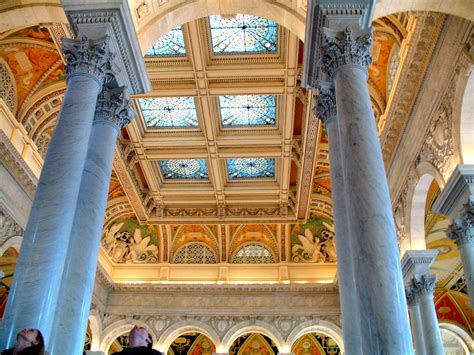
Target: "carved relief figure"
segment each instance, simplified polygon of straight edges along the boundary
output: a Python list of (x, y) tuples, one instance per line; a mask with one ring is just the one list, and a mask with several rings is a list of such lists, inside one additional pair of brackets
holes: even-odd
[[(157, 238), (152, 231), (145, 226), (139, 226), (137, 222), (128, 220), (120, 223), (113, 223), (110, 227), (105, 229), (102, 244), (112, 261), (118, 263), (154, 263), (158, 262), (158, 255)], [(143, 231), (148, 232), (146, 237), (142, 237)]]
[(335, 237), (334, 226), (328, 218), (318, 216), (314, 216), (309, 219), (307, 223), (293, 228), (292, 245), (292, 261), (297, 262), (311, 262), (315, 263), (332, 262), (336, 261)]

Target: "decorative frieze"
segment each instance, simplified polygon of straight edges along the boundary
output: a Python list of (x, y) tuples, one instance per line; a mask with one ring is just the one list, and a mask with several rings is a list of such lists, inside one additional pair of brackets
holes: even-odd
[(453, 155), (454, 153), (454, 146), (452, 124), (452, 118), (455, 87), (459, 77), (459, 71), (452, 79), (445, 96), (436, 113), (435, 118), (430, 127), (424, 141), (425, 142), (417, 159), (417, 163), (428, 162), (435, 166), (442, 174), (446, 173), (447, 164)]
[(12, 237), (17, 236), (22, 236), (24, 231), (13, 218), (12, 218), (4, 207), (0, 205), (0, 246), (7, 240)]

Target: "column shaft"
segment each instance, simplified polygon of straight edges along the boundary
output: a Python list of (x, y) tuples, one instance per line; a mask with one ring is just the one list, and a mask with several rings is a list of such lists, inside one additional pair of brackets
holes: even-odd
[(470, 305), (473, 310), (474, 308), (474, 202), (470, 201), (463, 206), (463, 210), (459, 218), (454, 218), (453, 222), (446, 231), (449, 238), (455, 241), (461, 256), (465, 280), (470, 300)]
[[(474, 310), (474, 240), (472, 236), (470, 241), (462, 245), (459, 249), (461, 255), (461, 259), (463, 263), (463, 267), (466, 285), (470, 300), (470, 305), (472, 310)], [(469, 233), (474, 236), (474, 227), (471, 227)]]
[(68, 250), (67, 259), (64, 269), (61, 288), (50, 345), (51, 352), (59, 354), (74, 353), (81, 353), (84, 342), (91, 302), (103, 223), (112, 166), (115, 145), (118, 129), (109, 124), (100, 122), (93, 125), (90, 143), (85, 166), (82, 178), (80, 191)]
[(426, 355), (424, 343), (423, 334), (422, 322), (419, 305), (417, 301), (413, 300), (414, 301), (410, 302), (408, 307), (409, 311), (411, 327), (415, 348), (416, 355)]
[[(342, 158), (340, 148), (339, 130), (337, 124), (337, 117), (327, 117), (326, 119), (319, 117), (324, 120), (325, 125), (328, 135), (330, 167), (332, 194), (335, 228), (339, 289), (339, 293), (341, 308), (341, 318), (345, 348), (345, 351), (348, 355), (361, 353), (360, 334), (359, 328), (352, 326), (358, 322), (359, 314), (357, 302), (355, 295), (356, 294), (355, 283), (352, 264), (352, 257), (350, 241), (350, 234), (347, 222), (347, 214), (345, 202), (345, 190), (343, 176)], [(320, 95), (325, 95), (329, 94), (325, 90), (321, 88)], [(331, 100), (335, 103), (333, 90), (331, 90)], [(320, 116), (324, 114), (317, 113), (317, 106), (315, 110), (316, 115)], [(331, 110), (326, 109), (326, 114)]]
[(426, 354), (435, 355), (444, 355), (444, 351), (437, 317), (435, 307), (433, 301), (433, 293), (426, 293), (421, 295), (420, 296), (419, 303), (420, 311), (423, 327), (423, 335), (426, 352)]
[[(57, 354), (78, 354), (82, 352), (91, 302), (103, 225), (103, 220), (107, 202), (116, 138), (122, 123), (119, 116), (125, 102), (123, 92), (123, 88), (119, 88), (123, 95), (111, 95), (107, 98), (100, 96), (95, 120), (92, 129), (87, 156), (81, 182), (79, 195), (71, 235), (66, 262), (63, 273), (61, 287), (50, 344), (51, 353)], [(110, 95), (110, 90), (105, 93)]]
[(59, 291), (61, 274), (63, 269), (78, 195), (97, 98), (101, 85), (94, 77), (86, 75), (75, 75), (68, 79), (68, 85), (57, 124), (50, 144), (37, 188), (28, 223), (26, 229), (5, 314), (3, 319), (0, 337), (0, 348), (8, 348), (14, 343), (16, 333), (23, 328), (39, 328), (47, 340), (51, 329), (53, 316)]
[(325, 29), (325, 44), (323, 48), (322, 68), (334, 82), (335, 88), (345, 192), (345, 203), (348, 214), (348, 227), (350, 231), (353, 260), (353, 270), (356, 280), (359, 315), (359, 328), (361, 332), (361, 345), (363, 354), (413, 354), (411, 338), (395, 229), (384, 165), (368, 89), (366, 67), (370, 61), (371, 34), (367, 30), (357, 37), (349, 27), (342, 32), (337, 32)]
[(435, 274), (425, 274), (421, 275), (415, 275), (410, 282), (410, 286), (419, 301), (420, 312), (424, 342), (426, 354), (433, 355), (444, 355), (444, 351), (437, 317), (435, 307), (433, 301), (433, 294), (435, 286), (436, 278)]
[(335, 80), (336, 99), (340, 130), (341, 154), (343, 161), (346, 202), (349, 213), (349, 220), (354, 249), (354, 273), (358, 279), (357, 284), (362, 336), (361, 342), (364, 354), (412, 354), (411, 341), (395, 230), (390, 200), (381, 151), (366, 81), (367, 77), (361, 68), (347, 66), (340, 68)]

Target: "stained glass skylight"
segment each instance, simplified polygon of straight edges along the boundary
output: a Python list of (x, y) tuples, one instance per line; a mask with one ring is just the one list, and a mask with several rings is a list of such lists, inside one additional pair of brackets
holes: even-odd
[(227, 160), (227, 171), (229, 180), (239, 179), (254, 178), (274, 177), (275, 171), (275, 158), (232, 158)]
[(184, 56), (186, 53), (183, 34), (181, 26), (177, 26), (167, 33), (161, 36), (148, 50), (144, 56)]
[(214, 15), (209, 17), (212, 45), (214, 53), (218, 53), (275, 52), (277, 49), (277, 24), (270, 20), (255, 16), (238, 14), (234, 17), (230, 18), (224, 18), (219, 15)]
[(220, 96), (219, 99), (221, 115), (221, 121), (223, 126), (242, 126), (275, 125), (276, 121), (276, 100), (274, 95), (240, 95), (238, 96)]
[(198, 121), (194, 99), (191, 97), (170, 97), (166, 98), (142, 98), (138, 99), (146, 124), (148, 128), (165, 127), (198, 127)]
[(162, 174), (165, 179), (208, 179), (208, 172), (205, 160), (203, 159), (177, 159), (175, 160), (159, 160), (158, 163)]

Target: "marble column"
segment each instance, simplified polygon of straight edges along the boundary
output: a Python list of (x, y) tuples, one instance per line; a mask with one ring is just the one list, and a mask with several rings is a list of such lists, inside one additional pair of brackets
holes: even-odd
[(474, 289), (474, 201), (470, 201), (465, 204), (463, 210), (460, 214), (460, 218), (455, 218), (446, 231), (449, 238), (455, 242), (460, 252), (463, 265), (464, 275), (468, 293), (470, 298), (470, 306), (474, 311), (474, 299), (473, 295)]
[(112, 57), (108, 49), (108, 41), (107, 37), (91, 42), (84, 37), (80, 39), (63, 39), (63, 52), (67, 61), (66, 71), (68, 75), (67, 87), (58, 121), (47, 153), (24, 236), (22, 247), (0, 332), (0, 348), (8, 348), (14, 343), (16, 333), (23, 328), (31, 327), (40, 329), (47, 341), (50, 337), (54, 315), (57, 304), (61, 278), (65, 263), (67, 251), (87, 150), (98, 95), (102, 88), (103, 82), (109, 78)]
[(418, 300), (422, 326), (423, 337), (425, 352), (430, 355), (444, 355), (444, 351), (437, 317), (433, 299), (433, 294), (435, 286), (436, 276), (432, 274), (426, 274), (413, 278), (410, 283), (411, 292), (413, 292)]
[(332, 198), (334, 215), (339, 289), (339, 295), (341, 307), (341, 318), (345, 348), (348, 355), (361, 353), (360, 334), (360, 328), (352, 326), (358, 322), (359, 314), (357, 302), (354, 296), (356, 293), (352, 262), (351, 245), (345, 200), (345, 190), (343, 176), (342, 158), (340, 148), (339, 131), (337, 121), (336, 106), (334, 89), (325, 85), (319, 85), (317, 92), (314, 96), (314, 105), (313, 110), (316, 117), (322, 120), (325, 126), (328, 135)]
[(407, 303), (409, 311), (411, 327), (415, 349), (416, 355), (426, 355), (423, 336), (422, 322), (421, 317), (418, 296), (410, 288), (406, 288), (406, 295)]
[[(430, 267), (435, 260), (438, 254), (438, 250), (434, 249), (428, 249), (424, 250), (409, 250), (404, 253), (401, 261), (407, 301), (410, 313), (411, 327), (414, 339), (416, 354), (427, 354), (431, 355), (431, 352), (427, 350), (427, 345), (424, 332), (426, 327), (423, 322), (427, 318), (424, 313), (428, 311), (434, 310), (433, 301), (431, 297), (431, 306), (426, 303), (426, 298), (420, 294), (419, 287), (414, 285), (419, 285), (418, 280), (431, 277), (430, 271)], [(437, 320), (435, 319), (436, 326), (431, 333), (437, 330), (439, 339), (440, 337)], [(433, 339), (429, 339), (430, 343), (430, 348), (432, 348)], [(433, 327), (429, 323), (427, 327)]]
[(390, 199), (379, 140), (367, 85), (368, 74), (366, 68), (371, 61), (370, 53), (372, 40), (371, 29), (355, 33), (349, 26), (343, 31), (333, 31), (324, 27), (321, 68), (334, 83), (340, 138), (340, 144), (345, 190), (345, 203), (348, 214), (348, 226), (352, 239), (353, 271), (356, 278), (356, 296), (360, 311), (359, 326), (361, 333), (361, 346), (363, 354), (413, 354), (412, 345), (394, 222)]
[(446, 231), (447, 236), (456, 243), (460, 252), (467, 289), (470, 297), (470, 306), (474, 311), (474, 205), (474, 165), (470, 164), (459, 164), (454, 170), (433, 206), (433, 210), (438, 213), (448, 216), (452, 223)]
[(50, 351), (56, 354), (81, 353), (83, 347), (92, 295), (102, 232), (104, 215), (106, 207), (116, 139), (120, 129), (129, 123), (134, 114), (130, 107), (130, 102), (126, 97), (125, 87), (103, 91), (99, 97), (82, 178), (66, 261), (61, 282), (61, 286), (51, 339), (49, 346)]

